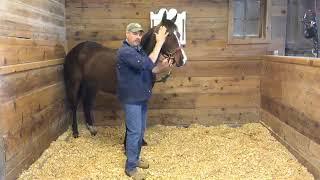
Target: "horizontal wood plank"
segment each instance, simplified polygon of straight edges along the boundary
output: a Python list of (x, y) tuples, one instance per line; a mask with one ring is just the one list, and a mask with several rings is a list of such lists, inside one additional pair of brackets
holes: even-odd
[(46, 67), (38, 69), (33, 69), (28, 71), (24, 71), (7, 75), (2, 77), (0, 80), (0, 102), (3, 103), (14, 98), (17, 98), (28, 92), (36, 90), (46, 86), (54, 84), (60, 81), (63, 81), (63, 69), (62, 65), (59, 65), (55, 66)]
[[(262, 121), (265, 126), (269, 128), (271, 132), (275, 134), (278, 140), (290, 150), (297, 158), (302, 164), (306, 166), (311, 173), (315, 176), (315, 179), (318, 179), (320, 176), (320, 164), (319, 160), (320, 156), (317, 152), (320, 152), (320, 145), (297, 131), (293, 128), (272, 114), (265, 110), (261, 110)], [(315, 154), (315, 150), (317, 151)]]
[[(258, 121), (260, 116), (259, 109), (260, 108), (198, 108), (196, 109), (150, 109), (148, 112), (148, 120), (147, 125), (152, 126), (158, 124), (174, 126), (187, 126), (191, 124), (199, 124), (209, 126), (213, 126), (225, 124), (234, 125), (239, 125)], [(104, 110), (103, 111), (97, 110), (93, 112), (95, 116), (95, 124), (98, 126), (118, 126), (124, 123), (124, 113), (120, 110), (112, 110)], [(84, 120), (84, 116), (81, 110), (77, 115), (82, 122)]]
[[(23, 123), (20, 128), (15, 131), (9, 131), (5, 137), (6, 151), (6, 160), (9, 161), (20, 151), (32, 140), (36, 138), (40, 135), (46, 130), (50, 127), (50, 125), (55, 123), (54, 121), (61, 117), (61, 114), (64, 114), (65, 112), (64, 102), (61, 100), (58, 101), (51, 104), (46, 108), (39, 112), (32, 115), (31, 120), (27, 123)], [(12, 169), (8, 166), (7, 167), (8, 169)], [(48, 141), (46, 144), (49, 143)]]
[(302, 112), (294, 107), (290, 107), (278, 101), (265, 96), (262, 96), (261, 101), (261, 108), (279, 119), (284, 123), (292, 127), (298, 132), (302, 134), (312, 140), (320, 144), (320, 132), (319, 130), (320, 126), (320, 122), (315, 120), (311, 119)]
[(16, 179), (22, 171), (26, 169), (34, 162), (40, 157), (44, 150), (48, 148), (51, 142), (53, 141), (67, 129), (68, 125), (68, 120), (67, 122), (64, 116), (62, 116), (53, 121), (55, 122), (51, 124), (47, 128), (43, 129), (42, 133), (37, 136), (39, 137), (32, 139), (30, 139), (22, 149), (19, 149), (19, 151), (13, 158), (8, 161), (7, 162), (7, 167), (6, 171), (8, 172), (6, 176), (9, 179)]
[[(186, 93), (158, 94), (154, 94), (150, 100), (149, 105), (151, 109), (166, 109), (175, 108), (179, 107), (181, 109), (204, 108), (230, 107), (236, 108), (234, 107), (245, 108), (256, 108), (260, 106), (260, 96), (259, 92), (254, 93), (250, 92), (246, 93), (208, 93), (204, 94), (192, 93)], [(96, 101), (95, 109), (99, 110), (116, 109), (120, 109), (121, 106), (118, 100), (114, 95), (104, 94), (99, 94), (97, 98), (97, 103)]]
[(172, 93), (197, 93), (201, 94), (212, 93), (260, 93), (260, 76), (252, 76), (244, 77), (240, 77), (188, 77), (173, 77), (164, 83), (156, 83), (153, 90), (153, 93), (161, 94)]
[(32, 116), (37, 113), (45, 109), (52, 104), (57, 101), (64, 99), (64, 88), (63, 83), (57, 83), (31, 92), (11, 101), (4, 103), (0, 104), (0, 124), (1, 126), (0, 133), (16, 132), (16, 131), (25, 124), (31, 123), (29, 122), (32, 121)]
[(0, 66), (0, 75), (5, 75), (18, 72), (27, 71), (29, 70), (41, 68), (51, 66), (59, 65), (63, 63), (64, 61), (64, 59), (56, 59), (52, 60), (44, 61), (29, 63), (27, 63), (15, 65), (5, 66)]
[[(145, 18), (149, 17), (149, 11), (157, 12), (161, 8), (177, 8), (178, 12), (185, 11), (188, 13), (188, 17), (192, 18), (213, 17), (227, 17), (227, 5), (228, 5), (226, 1), (214, 1), (216, 2), (204, 1), (196, 2), (190, 1), (185, 3), (168, 1), (166, 2), (157, 2), (151, 1), (143, 3), (111, 3), (109, 2), (101, 4), (101, 2), (99, 6), (94, 5), (94, 2), (84, 2), (75, 4), (67, 3), (67, 7), (66, 16), (68, 18), (72, 17), (89, 18), (102, 18), (123, 19), (130, 18), (134, 16), (137, 18)], [(123, 11), (123, 9), (130, 9), (130, 11)]]
[(247, 60), (239, 61), (190, 61), (192, 60), (188, 61), (186, 65), (180, 68), (177, 68), (172, 72), (175, 76), (180, 77), (211, 77), (234, 76), (241, 77), (246, 76), (259, 76), (261, 72), (260, 70), (261, 66), (261, 62), (259, 61), (245, 61)]

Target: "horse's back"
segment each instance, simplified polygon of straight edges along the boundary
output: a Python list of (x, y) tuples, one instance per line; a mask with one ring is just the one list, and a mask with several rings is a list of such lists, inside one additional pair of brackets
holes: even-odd
[(80, 64), (85, 63), (90, 59), (90, 57), (98, 51), (100, 51), (103, 49), (108, 49), (98, 43), (90, 41), (86, 41), (81, 43), (80, 43), (71, 49), (69, 53), (67, 54), (65, 63), (71, 63), (70, 61), (76, 62)]
[(65, 62), (65, 79), (70, 79), (77, 80), (91, 84), (99, 89), (103, 89), (104, 91), (108, 91), (114, 94), (116, 83), (116, 74), (115, 70), (116, 58), (116, 50), (104, 47), (105, 46), (95, 42), (88, 41), (80, 43), (70, 50), (66, 57)]

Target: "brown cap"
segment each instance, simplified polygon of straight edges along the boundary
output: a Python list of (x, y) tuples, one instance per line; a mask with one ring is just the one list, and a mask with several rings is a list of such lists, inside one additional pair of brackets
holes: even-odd
[(134, 32), (143, 31), (143, 29), (141, 25), (137, 23), (131, 23), (127, 25), (126, 30), (128, 32)]

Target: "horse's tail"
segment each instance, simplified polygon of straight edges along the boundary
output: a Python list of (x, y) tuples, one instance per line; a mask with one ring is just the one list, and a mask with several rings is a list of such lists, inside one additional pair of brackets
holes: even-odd
[(64, 84), (66, 96), (66, 100), (68, 107), (70, 107), (73, 111), (77, 109), (77, 106), (80, 98), (81, 92), (80, 94), (81, 89), (81, 85), (83, 77), (81, 64), (79, 62), (79, 54), (85, 42), (79, 44), (73, 48), (68, 53), (65, 57), (64, 63), (63, 66), (64, 66), (63, 70)]

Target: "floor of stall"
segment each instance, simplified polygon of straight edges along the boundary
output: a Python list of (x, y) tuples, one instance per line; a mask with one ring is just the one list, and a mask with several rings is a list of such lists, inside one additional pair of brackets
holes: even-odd
[[(188, 128), (182, 127), (170, 127), (158, 125), (147, 128), (146, 139), (150, 145), (143, 147), (142, 156), (150, 162), (150, 168), (146, 170), (140, 170), (147, 174), (148, 179), (185, 179), (189, 178), (208, 179), (313, 179), (313, 176), (296, 159), (286, 148), (273, 137), (265, 127), (258, 123), (252, 123), (235, 128), (224, 126), (207, 127), (199, 125), (192, 125)], [(92, 137), (84, 126), (80, 124), (80, 137), (76, 139), (73, 138), (70, 129), (59, 137), (28, 170), (24, 171), (19, 179), (48, 179), (52, 178), (65, 179), (124, 179), (128, 178), (124, 172), (125, 155), (123, 149), (124, 127), (98, 127), (98, 132), (97, 136)]]

